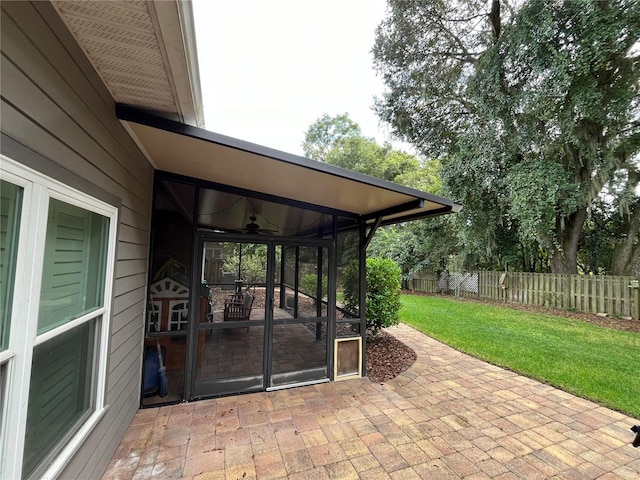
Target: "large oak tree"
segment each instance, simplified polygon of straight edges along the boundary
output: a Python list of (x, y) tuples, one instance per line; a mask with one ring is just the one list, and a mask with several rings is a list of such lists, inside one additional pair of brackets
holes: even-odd
[(538, 245), (549, 255), (552, 272), (576, 273), (579, 247), (591, 208), (602, 201), (614, 207), (621, 229), (613, 252), (612, 273), (623, 273), (638, 258), (638, 181), (640, 169), (640, 103), (638, 99), (640, 72), (640, 2), (633, 0), (531, 0), (520, 2), (468, 0), (389, 0), (387, 17), (378, 28), (374, 52), (375, 64), (388, 89), (377, 101), (376, 110), (400, 137), (416, 146), (423, 154), (444, 159), (443, 177), (448, 193), (465, 205), (461, 216), (462, 234), (489, 251), (498, 247), (501, 237), (513, 237), (522, 245)]

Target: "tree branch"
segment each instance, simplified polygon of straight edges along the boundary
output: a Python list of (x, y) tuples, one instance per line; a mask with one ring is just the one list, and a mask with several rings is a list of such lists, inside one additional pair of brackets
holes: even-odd
[(441, 18), (437, 18), (436, 22), (440, 24), (440, 26), (444, 33), (446, 33), (453, 42), (458, 45), (459, 49), (463, 52), (465, 57), (469, 59), (467, 63), (475, 64), (476, 60), (469, 52), (459, 37), (452, 32), (446, 27)]
[(467, 52), (463, 53), (440, 51), (434, 51), (433, 54), (447, 58), (451, 58), (470, 63), (475, 64), (480, 56), (482, 55), (482, 52)]
[(450, 22), (468, 22), (468, 21), (487, 16), (489, 14), (487, 13), (482, 13), (471, 16), (471, 17), (455, 19), (451, 18), (442, 18), (443, 21)]

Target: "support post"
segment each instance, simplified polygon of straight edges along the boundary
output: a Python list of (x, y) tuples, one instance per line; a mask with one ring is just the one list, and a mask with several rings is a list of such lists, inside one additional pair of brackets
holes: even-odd
[(285, 267), (286, 255), (285, 257), (286, 247), (281, 245), (280, 260), (280, 278), (279, 301), (279, 307), (283, 310), (286, 306), (286, 302), (285, 271), (286, 271)]
[(295, 268), (294, 291), (294, 310), (293, 314), (294, 318), (298, 318), (299, 302), (299, 279), (300, 257), (300, 247), (296, 245), (295, 250)]
[(371, 239), (376, 227), (371, 230), (369, 237), (367, 237), (365, 225), (363, 221), (360, 225), (359, 235), (360, 239), (359, 264), (359, 310), (361, 323), (362, 349), (362, 375), (366, 377), (366, 314), (367, 316), (366, 307), (366, 249), (368, 244)]
[[(318, 247), (317, 252), (317, 266), (316, 271), (317, 275), (316, 296), (316, 316), (321, 318), (322, 314), (322, 291), (323, 269), (323, 247)], [(322, 322), (316, 322), (316, 340), (321, 340), (321, 330)]]
[(634, 304), (631, 315), (634, 320), (640, 320), (640, 278), (632, 280), (629, 286), (631, 295), (630, 296)]

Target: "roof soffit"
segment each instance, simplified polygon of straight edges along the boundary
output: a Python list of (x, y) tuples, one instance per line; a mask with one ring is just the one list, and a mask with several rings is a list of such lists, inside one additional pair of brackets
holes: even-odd
[(204, 124), (192, 18), (191, 3), (174, 0), (151, 2), (143, 0), (89, 1), (53, 0), (52, 4), (100, 76), (116, 102), (173, 115), (184, 123), (200, 127)]

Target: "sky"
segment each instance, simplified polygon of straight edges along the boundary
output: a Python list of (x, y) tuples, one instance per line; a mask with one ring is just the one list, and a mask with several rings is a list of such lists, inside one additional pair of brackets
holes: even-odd
[(325, 113), (333, 116), (347, 112), (351, 119), (360, 125), (363, 135), (374, 138), (380, 143), (390, 139), (387, 128), (381, 125), (372, 108), (374, 97), (384, 91), (382, 82), (374, 73), (371, 50), (374, 42), (375, 28), (384, 17), (386, 1), (380, 0), (193, 0), (193, 5), (206, 129), (215, 132), (302, 156), (302, 144), (305, 132), (311, 124)]

